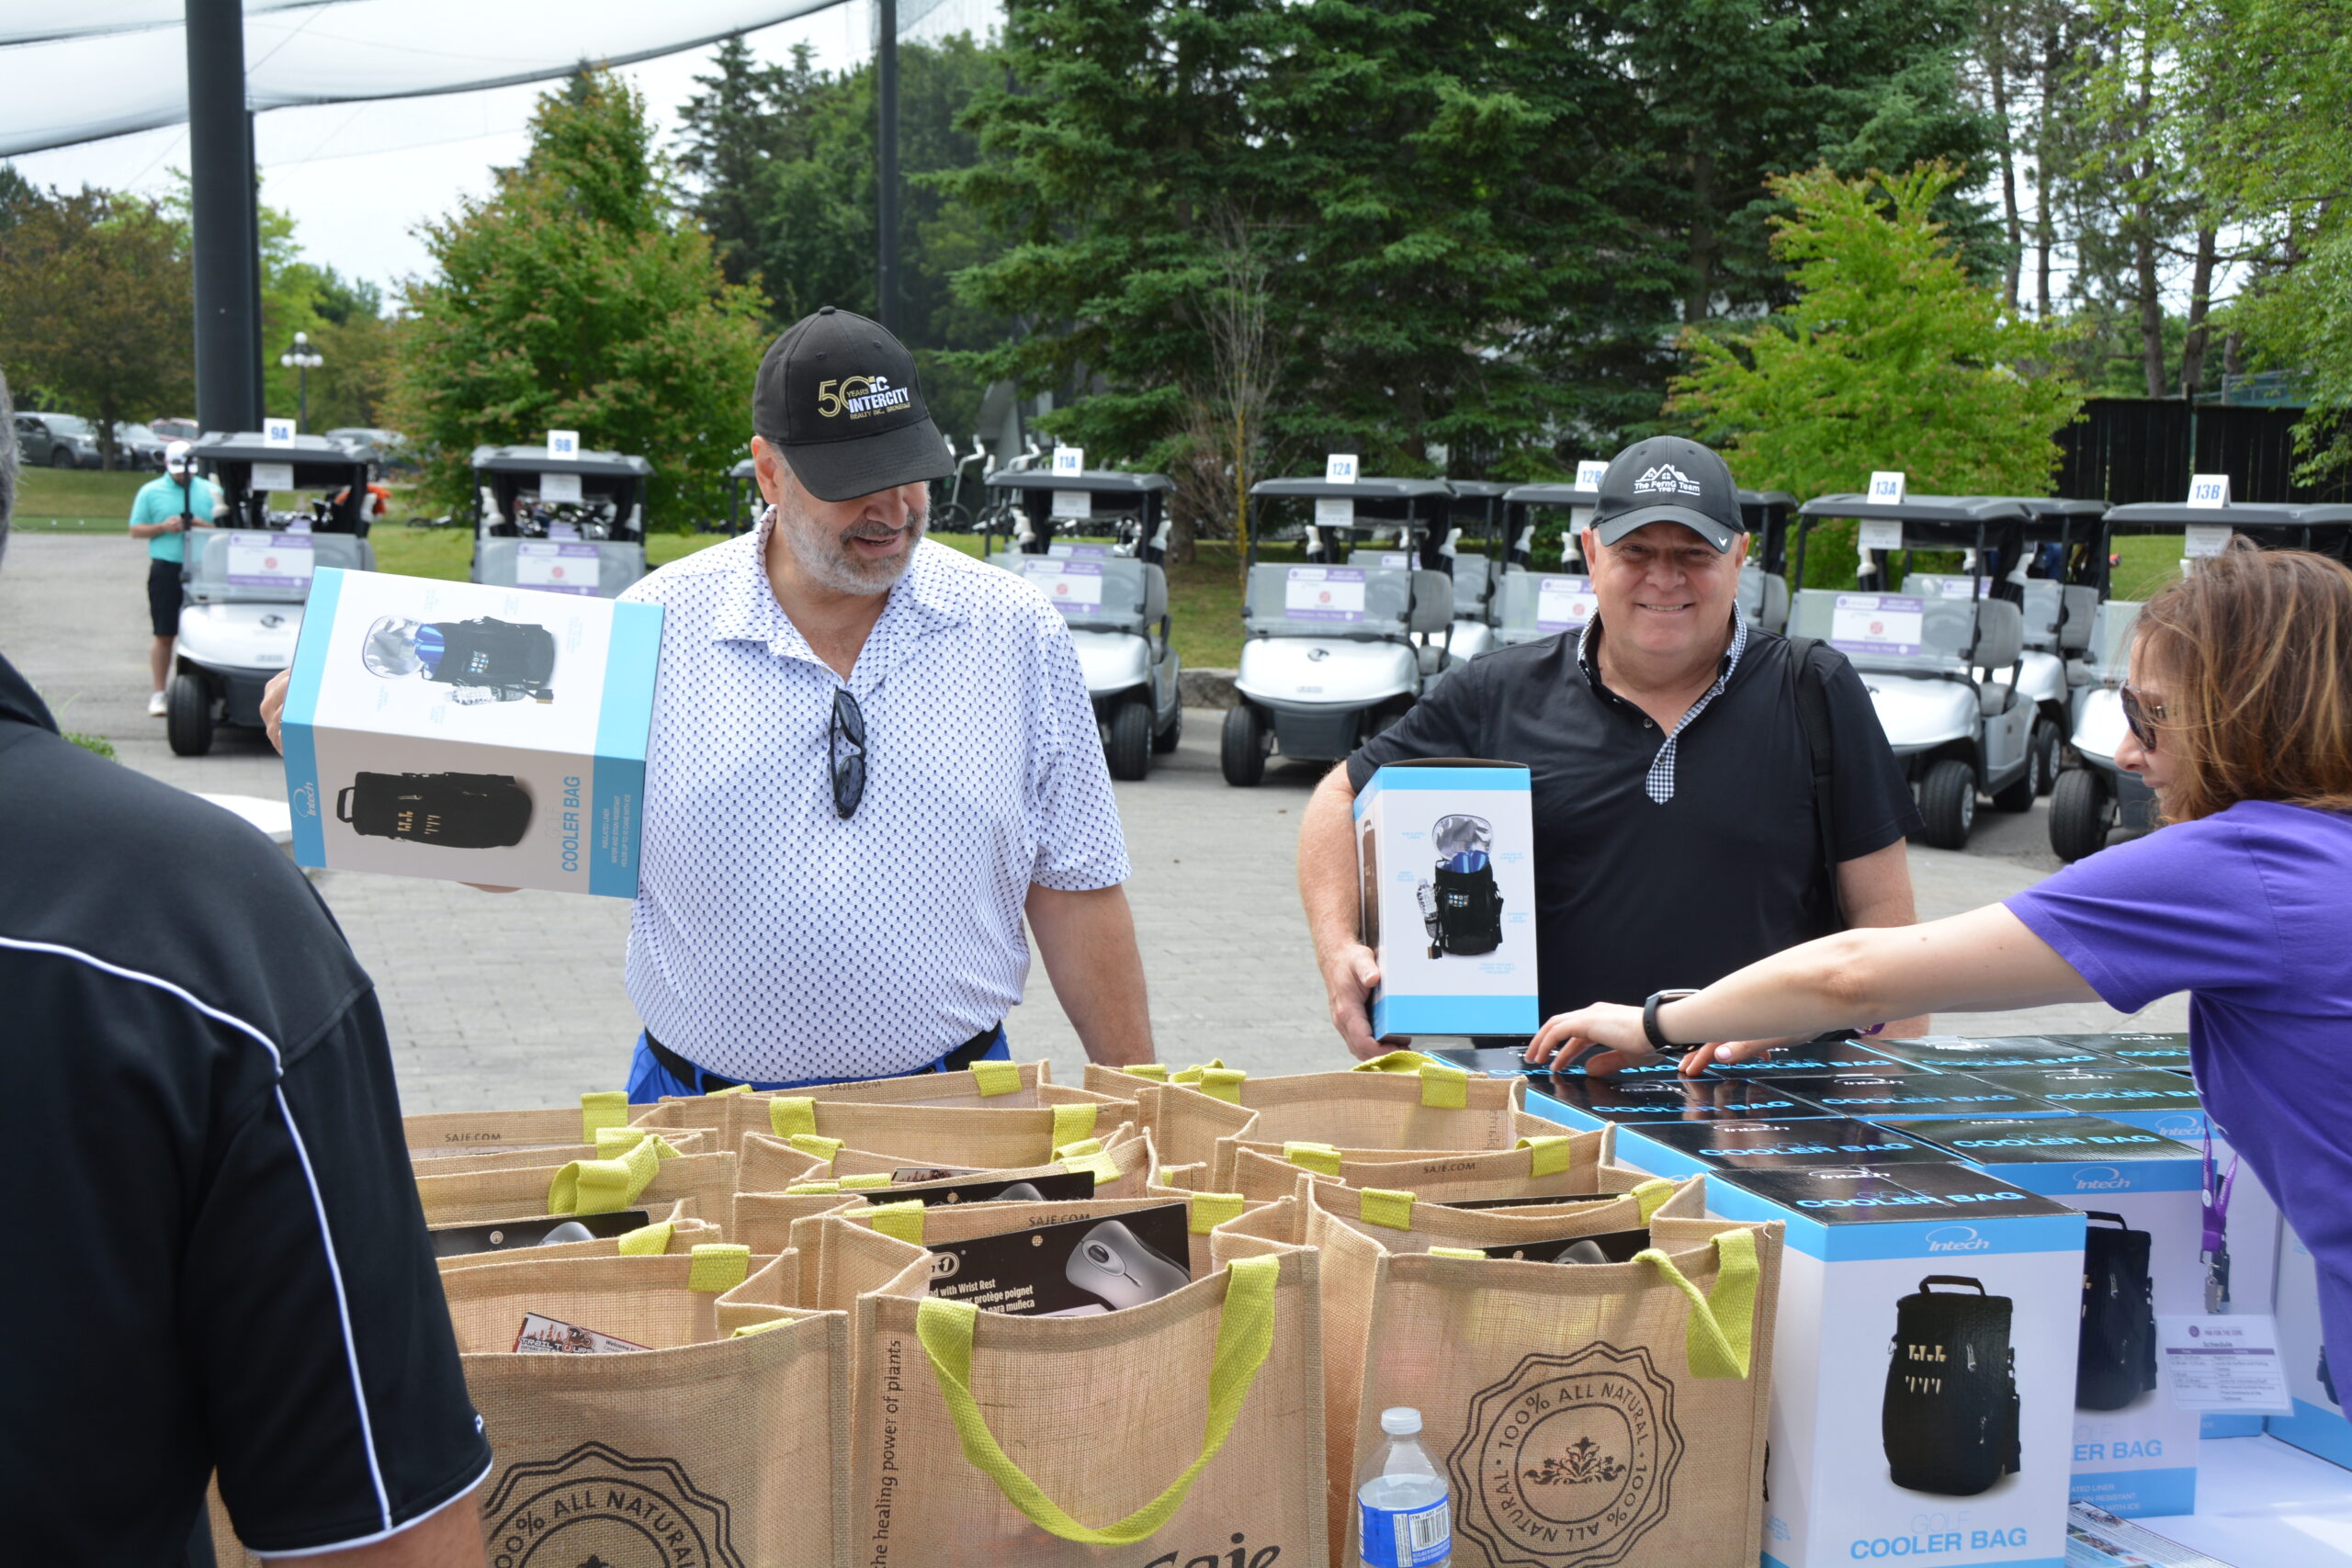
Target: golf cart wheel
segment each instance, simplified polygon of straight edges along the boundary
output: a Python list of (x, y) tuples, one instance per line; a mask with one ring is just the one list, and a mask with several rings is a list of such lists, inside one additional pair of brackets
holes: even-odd
[(2063, 862), (2071, 863), (2101, 850), (2117, 818), (2117, 801), (2113, 791), (2096, 769), (2077, 768), (2060, 774), (2052, 792), (2048, 829), (2052, 850)]
[(1976, 807), (1976, 785), (1973, 768), (1964, 760), (1946, 759), (1930, 765), (1923, 778), (1920, 792), (1920, 807), (1926, 825), (1921, 839), (1932, 847), (1955, 851), (1965, 847), (1972, 829)]
[(2030, 771), (2035, 780), (2035, 793), (2039, 795), (2048, 795), (2054, 789), (2059, 773), (2064, 738), (2061, 727), (2046, 716), (2035, 721), (2029, 743)]
[(1229, 785), (1252, 788), (1262, 781), (1267, 753), (1267, 738), (1262, 718), (1254, 708), (1244, 701), (1226, 712), (1221, 738), (1221, 769)]
[(166, 737), (173, 753), (183, 756), (201, 756), (209, 753), (213, 737), (210, 693), (200, 677), (184, 671), (172, 677), (166, 694)]
[(1151, 743), (1151, 750), (1157, 754), (1164, 755), (1175, 752), (1178, 749), (1182, 730), (1182, 709), (1180, 704), (1167, 728), (1155, 734)]
[(1106, 758), (1113, 778), (1126, 781), (1141, 780), (1148, 775), (1151, 752), (1151, 710), (1147, 701), (1130, 700), (1120, 704), (1113, 712), (1108, 728)]

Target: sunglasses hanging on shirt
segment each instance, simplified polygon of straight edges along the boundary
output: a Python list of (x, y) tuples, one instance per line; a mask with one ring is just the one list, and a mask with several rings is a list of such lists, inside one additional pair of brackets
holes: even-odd
[(833, 800), (838, 817), (845, 820), (854, 815), (862, 798), (866, 775), (865, 730), (861, 708), (846, 688), (835, 688), (829, 730), (829, 758)]

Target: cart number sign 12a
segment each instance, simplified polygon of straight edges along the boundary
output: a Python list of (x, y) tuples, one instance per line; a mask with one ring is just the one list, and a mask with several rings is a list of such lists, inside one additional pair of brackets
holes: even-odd
[(1581, 629), (1597, 611), (1597, 597), (1592, 592), (1589, 578), (1578, 576), (1544, 576), (1539, 581), (1536, 627), (1544, 634)]
[(1092, 496), (1091, 492), (1080, 491), (1056, 491), (1051, 493), (1051, 516), (1056, 519), (1073, 520), (1091, 519), (1092, 512)]
[(1863, 594), (1838, 594), (1834, 607), (1830, 641), (1833, 646), (1846, 652), (1900, 657), (1917, 656), (1922, 651), (1925, 601), (1919, 597)]
[(594, 542), (574, 543), (524, 541), (517, 544), (515, 580), (517, 587), (587, 595), (596, 594), (600, 585), (600, 547)]
[(1103, 568), (1099, 562), (1049, 558), (1023, 562), (1023, 575), (1045, 594), (1062, 614), (1096, 614), (1102, 610)]
[(1285, 587), (1285, 617), (1294, 620), (1343, 622), (1360, 621), (1365, 618), (1365, 571), (1362, 569), (1311, 567), (1288, 568)]
[(307, 591), (313, 576), (314, 552), (311, 537), (291, 534), (274, 534), (264, 538), (243, 531), (231, 536), (227, 547), (226, 581), (233, 586)]
[(1325, 481), (1330, 483), (1354, 483), (1358, 477), (1358, 454), (1329, 454), (1327, 457)]

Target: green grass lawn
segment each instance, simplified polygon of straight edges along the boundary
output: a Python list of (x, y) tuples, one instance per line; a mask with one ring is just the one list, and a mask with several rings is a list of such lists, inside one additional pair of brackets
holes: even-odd
[(124, 528), (136, 491), (153, 477), (153, 473), (28, 468), (19, 474), (14, 513), (16, 525), (65, 531), (95, 531)]

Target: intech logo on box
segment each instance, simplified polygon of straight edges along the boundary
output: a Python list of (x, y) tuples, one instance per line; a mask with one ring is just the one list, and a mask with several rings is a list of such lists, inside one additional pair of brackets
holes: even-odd
[(1985, 1251), (1991, 1245), (1974, 1227), (1964, 1225), (1951, 1225), (1937, 1228), (1928, 1234), (1928, 1249), (1932, 1254)]
[(2078, 1191), (2110, 1190), (2129, 1190), (2130, 1182), (2115, 1167), (2094, 1167), (2083, 1168), (2075, 1173), (2075, 1190)]

